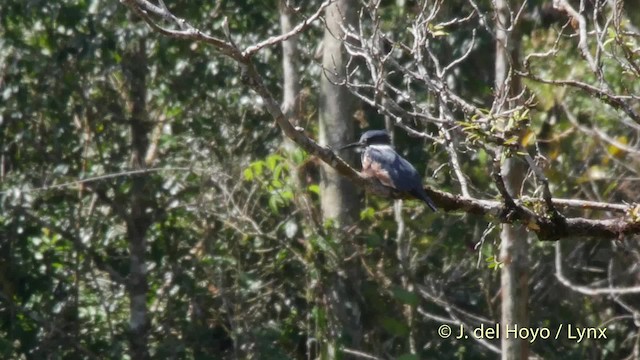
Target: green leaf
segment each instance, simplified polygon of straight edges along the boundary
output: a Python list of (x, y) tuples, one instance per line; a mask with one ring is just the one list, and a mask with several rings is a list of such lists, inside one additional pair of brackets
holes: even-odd
[(413, 292), (397, 287), (393, 289), (392, 290), (392, 291), (394, 298), (405, 304), (415, 306), (418, 304), (419, 300), (418, 296)]
[(273, 177), (272, 175), (273, 180), (280, 180), (280, 175), (281, 177), (284, 166), (284, 163), (278, 163), (275, 167), (273, 171)]
[(449, 33), (446, 31), (444, 26), (438, 25), (432, 26), (434, 25), (429, 25), (429, 32), (435, 37), (440, 37), (447, 36)]
[(291, 157), (294, 163), (297, 165), (301, 164), (305, 159), (306, 157), (306, 152), (301, 149), (297, 148), (291, 153)]
[(510, 138), (505, 140), (504, 143), (504, 145), (513, 145), (518, 143), (518, 137), (516, 136), (514, 136)]
[(309, 185), (307, 188), (308, 191), (317, 195), (320, 195), (320, 190), (319, 185), (315, 184), (311, 184), (313, 185)]
[(244, 179), (247, 181), (251, 181), (254, 179), (254, 175), (252, 169), (250, 168), (246, 168), (243, 173)]
[(282, 159), (281, 155), (273, 154), (269, 156), (268, 155), (266, 162), (267, 168), (272, 171), (274, 170), (276, 166)]
[(360, 212), (360, 219), (363, 220), (374, 220), (375, 216), (375, 210), (371, 207), (367, 207)]
[(480, 164), (484, 165), (487, 164), (488, 160), (488, 155), (484, 149), (480, 149), (477, 153), (478, 161), (479, 159)]
[(280, 206), (282, 202), (281, 198), (277, 195), (274, 195), (269, 198), (268, 204), (273, 213), (278, 213), (279, 209)]
[(293, 200), (294, 195), (292, 191), (290, 190), (285, 190), (281, 192), (280, 195), (283, 199), (289, 201)]
[(503, 267), (503, 263), (497, 260), (498, 259), (494, 256), (491, 256), (485, 259), (488, 264), (488, 268), (491, 269), (498, 270), (502, 268)]
[(276, 255), (276, 261), (279, 265), (280, 264), (285, 260), (288, 258), (288, 251), (285, 249), (281, 249)]

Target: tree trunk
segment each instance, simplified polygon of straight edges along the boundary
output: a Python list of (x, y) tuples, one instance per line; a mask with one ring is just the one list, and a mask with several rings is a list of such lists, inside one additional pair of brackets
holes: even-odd
[[(337, 351), (340, 343), (350, 347), (358, 347), (362, 336), (358, 291), (360, 278), (357, 263), (343, 263), (344, 254), (349, 253), (349, 238), (342, 238), (347, 228), (357, 219), (360, 201), (360, 193), (353, 184), (323, 162), (321, 170), (321, 208), (324, 221), (332, 223), (334, 231), (332, 235), (338, 246), (338, 262), (326, 280), (329, 285), (325, 292), (330, 310), (330, 336), (323, 351), (324, 355), (330, 359), (338, 357)], [(324, 70), (321, 79), (319, 139), (322, 145), (327, 145), (335, 149), (352, 141), (354, 136), (354, 121), (353, 117), (355, 100), (346, 87), (338, 84), (345, 79), (348, 59), (343, 43), (344, 36), (341, 26), (354, 27), (356, 23), (356, 0), (338, 0), (325, 9), (325, 29), (323, 41), (323, 57), (322, 62)], [(339, 154), (353, 165), (355, 152), (345, 151)]]
[[(355, 100), (346, 87), (337, 84), (344, 80), (347, 69), (347, 57), (342, 43), (343, 33), (341, 29), (341, 23), (345, 26), (356, 24), (355, 10), (356, 2), (351, 0), (339, 0), (326, 8), (325, 19), (326, 25), (323, 42), (323, 57), (322, 62), (324, 70), (321, 80), (320, 109), (320, 143), (331, 147), (335, 149), (353, 140), (354, 134), (354, 122), (353, 117)], [(321, 206), (324, 219), (333, 219), (339, 227), (347, 226), (356, 219), (359, 202), (359, 193), (353, 184), (345, 178), (336, 173), (334, 169), (323, 163), (322, 168), (321, 194)], [(355, 157), (352, 151), (343, 151), (340, 155), (351, 163)]]
[[(152, 221), (148, 209), (152, 208), (149, 197), (153, 195), (147, 185), (147, 175), (132, 176), (132, 184), (129, 196), (129, 212), (125, 218), (129, 243), (130, 268), (128, 279), (128, 290), (130, 302), (129, 337), (131, 359), (149, 359), (148, 338), (149, 323), (146, 299), (148, 289), (145, 260), (146, 240), (146, 233)], [(146, 103), (146, 81), (147, 67), (146, 44), (143, 38), (135, 47), (128, 52), (123, 60), (123, 69), (127, 83), (130, 118), (129, 122), (131, 134), (131, 167), (137, 169), (145, 167), (145, 155), (149, 145), (149, 134), (151, 130), (151, 125), (147, 118)]]
[[(298, 63), (297, 44), (297, 36), (294, 36), (282, 42), (282, 46), (283, 54), (282, 58), (283, 72), (283, 90), (282, 111), (291, 123), (295, 126), (297, 125), (299, 105), (296, 99), (300, 90), (300, 80), (297, 68)], [(283, 34), (292, 30), (291, 10), (285, 0), (280, 0), (279, 5), (281, 31)], [(284, 139), (288, 144), (295, 145), (288, 137)]]
[[(528, 326), (527, 306), (528, 302), (528, 248), (527, 233), (524, 226), (503, 224), (501, 235), (500, 259), (503, 264), (501, 275), (501, 295), (502, 299), (501, 314), (501, 335), (502, 360), (527, 359), (528, 355), (528, 348), (527, 341), (518, 339), (511, 333), (507, 336), (509, 330)], [(495, 73), (495, 90), (498, 97), (506, 91), (516, 95), (520, 90), (517, 81), (511, 81), (509, 88), (504, 85), (510, 70), (510, 61), (517, 59), (518, 45), (512, 31), (507, 30), (510, 25), (510, 16), (508, 0), (495, 0), (496, 20), (496, 50)], [(525, 170), (524, 163), (514, 158), (507, 158), (502, 165), (501, 171), (507, 191), (514, 197), (519, 197), (524, 178)]]

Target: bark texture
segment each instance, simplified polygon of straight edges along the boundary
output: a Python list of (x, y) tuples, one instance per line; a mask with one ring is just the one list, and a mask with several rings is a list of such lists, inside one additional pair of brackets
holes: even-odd
[[(358, 348), (362, 335), (359, 287), (358, 264), (343, 261), (350, 249), (349, 239), (345, 230), (357, 219), (360, 201), (360, 193), (353, 183), (338, 173), (333, 167), (323, 162), (321, 170), (321, 208), (324, 221), (332, 223), (334, 231), (331, 235), (338, 244), (337, 263), (332, 266), (333, 270), (327, 274), (325, 280), (330, 288), (326, 301), (329, 307), (331, 320), (329, 340), (322, 353), (330, 359), (341, 357), (337, 350), (344, 345), (351, 348)], [(358, 2), (351, 0), (338, 0), (327, 7), (325, 11), (325, 22), (326, 26), (323, 41), (323, 56), (322, 63), (324, 70), (321, 79), (319, 139), (321, 144), (335, 149), (352, 141), (355, 134), (353, 114), (355, 109), (355, 100), (346, 87), (341, 85), (349, 68), (348, 59), (343, 43), (344, 37), (342, 27), (353, 27), (356, 23), (356, 15), (355, 8)], [(355, 154), (345, 150), (341, 155), (350, 163), (354, 163)]]
[[(147, 185), (148, 176), (144, 174), (132, 177), (132, 184), (129, 194), (129, 209), (119, 212), (125, 220), (129, 245), (130, 266), (127, 286), (130, 304), (129, 333), (130, 357), (134, 359), (149, 359), (148, 344), (149, 319), (146, 299), (148, 288), (145, 260), (147, 231), (152, 221), (152, 215), (146, 210), (155, 208), (150, 202), (149, 198), (151, 193)], [(144, 160), (149, 146), (149, 137), (152, 127), (148, 119), (146, 105), (146, 86), (147, 64), (146, 45), (144, 39), (138, 42), (126, 55), (123, 61), (123, 70), (127, 83), (129, 110), (129, 122), (131, 134), (131, 167), (135, 169), (145, 168)]]
[[(512, 329), (516, 326), (525, 328), (528, 324), (528, 241), (526, 228), (522, 225), (503, 224), (501, 232), (500, 260), (503, 264), (501, 275), (501, 318), (502, 334), (507, 334), (507, 328)], [(520, 87), (517, 82), (510, 78), (511, 64), (517, 57), (518, 46), (513, 33), (510, 10), (508, 0), (498, 0), (494, 2), (496, 13), (496, 50), (495, 73), (495, 91), (500, 95), (518, 93)], [(507, 192), (514, 198), (520, 198), (520, 192), (524, 179), (526, 168), (523, 162), (515, 158), (506, 158), (500, 170)], [(528, 355), (527, 341), (513, 336), (501, 336), (502, 360), (527, 359)], [(509, 102), (505, 101), (502, 106), (510, 106)]]

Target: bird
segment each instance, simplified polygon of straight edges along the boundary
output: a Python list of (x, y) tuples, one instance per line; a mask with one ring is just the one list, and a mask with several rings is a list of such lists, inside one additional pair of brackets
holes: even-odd
[(413, 165), (397, 153), (392, 146), (390, 137), (388, 132), (384, 130), (368, 130), (362, 134), (358, 142), (352, 143), (341, 147), (340, 150), (351, 148), (355, 148), (361, 151), (362, 174), (366, 177), (377, 179), (380, 183), (401, 193), (423, 201), (433, 212), (437, 211), (437, 208), (431, 199), (424, 190), (421, 177)]

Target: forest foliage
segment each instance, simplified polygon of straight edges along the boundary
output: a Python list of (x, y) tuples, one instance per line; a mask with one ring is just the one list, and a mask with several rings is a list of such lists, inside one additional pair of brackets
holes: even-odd
[[(437, 331), (442, 324), (472, 328), (500, 323), (500, 272), (508, 259), (500, 259), (500, 227), (503, 222), (518, 222), (528, 226), (528, 327), (556, 329), (560, 326), (607, 328), (607, 339), (538, 339), (529, 343), (530, 356), (548, 359), (640, 359), (640, 268), (638, 187), (640, 148), (640, 11), (617, 0), (511, 2), (513, 53), (508, 82), (517, 93), (495, 91), (495, 12), (491, 1), (353, 1), (358, 7), (357, 27), (346, 28), (345, 50), (352, 60), (344, 84), (357, 100), (354, 138), (367, 129), (390, 127), (397, 150), (413, 163), (444, 210), (434, 213), (415, 200), (398, 201), (359, 190), (359, 219), (344, 229), (323, 218), (320, 208), (321, 156), (286, 138), (262, 94), (256, 91), (256, 75), (275, 100), (281, 102), (284, 74), (280, 39), (259, 48), (242, 62), (208, 42), (162, 35), (133, 10), (137, 1), (64, 0), (55, 2), (6, 0), (0, 4), (0, 359), (110, 358), (242, 359), (327, 358), (326, 343), (336, 343), (341, 359), (496, 358), (500, 339), (442, 338)], [(280, 12), (287, 5), (297, 25), (325, 6), (319, 1), (225, 1), (195, 2), (179, 0), (154, 3), (205, 33), (243, 50), (281, 34)], [(321, 67), (323, 16), (296, 34), (298, 86), (296, 127), (304, 139), (318, 139), (318, 104), (322, 99), (320, 80), (328, 70)], [(529, 165), (516, 210), (504, 204), (506, 195), (495, 175), (495, 166), (508, 157)], [(343, 302), (358, 304), (361, 339), (351, 339), (328, 300), (335, 278), (351, 279)], [(543, 219), (555, 227), (563, 218), (602, 222), (578, 235), (562, 232), (554, 243), (538, 235)], [(163, 18), (157, 23), (179, 30), (177, 19)], [(617, 236), (601, 236), (604, 226)]]

